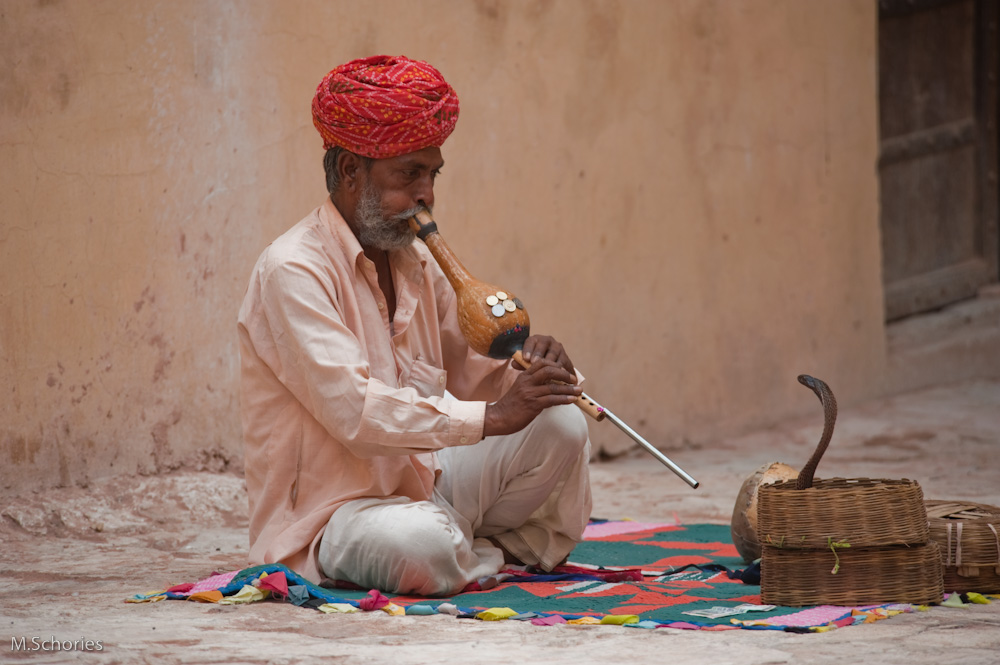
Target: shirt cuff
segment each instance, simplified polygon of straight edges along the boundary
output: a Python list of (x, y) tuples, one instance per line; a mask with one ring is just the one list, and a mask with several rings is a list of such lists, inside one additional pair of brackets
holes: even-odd
[(467, 401), (453, 400), (451, 404), (449, 417), (451, 425), (450, 437), (451, 445), (472, 445), (482, 440), (484, 432), (486, 401)]

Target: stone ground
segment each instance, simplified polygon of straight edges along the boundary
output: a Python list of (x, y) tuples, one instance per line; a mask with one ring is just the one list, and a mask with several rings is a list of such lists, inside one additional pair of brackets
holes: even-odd
[[(328, 615), (275, 602), (229, 607), (175, 601), (125, 605), (126, 596), (244, 566), (247, 543), (247, 521), (243, 480), (232, 474), (178, 473), (160, 477), (115, 479), (75, 488), (0, 498), (0, 661), (43, 663), (296, 663), (321, 658), (340, 663), (391, 662), (395, 664), (457, 662), (600, 663), (634, 661), (758, 665), (783, 663), (840, 664), (846, 662), (991, 664), (1000, 663), (1000, 601), (958, 609), (939, 607), (863, 626), (807, 635), (768, 631), (697, 632), (668, 629), (641, 630), (607, 626), (535, 627), (524, 623), (457, 620), (449, 616), (393, 617), (384, 614)], [(842, 409), (834, 442), (819, 468), (818, 476), (918, 479), (928, 499), (962, 499), (1000, 506), (1000, 381), (976, 380), (931, 388)], [(801, 466), (817, 442), (821, 424), (818, 417), (782, 423), (776, 427), (702, 448), (666, 452), (703, 484), (694, 491), (640, 450), (592, 466), (596, 517), (728, 523), (741, 480), (764, 462), (779, 461)], [(101, 641), (102, 650), (13, 652), (12, 638)]]

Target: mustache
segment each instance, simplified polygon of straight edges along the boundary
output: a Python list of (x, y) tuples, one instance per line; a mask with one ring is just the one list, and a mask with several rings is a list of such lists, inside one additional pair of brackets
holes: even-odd
[(432, 207), (421, 205), (419, 205), (388, 218), (388, 221), (393, 222), (404, 222), (415, 216), (419, 212), (423, 211), (432, 212)]

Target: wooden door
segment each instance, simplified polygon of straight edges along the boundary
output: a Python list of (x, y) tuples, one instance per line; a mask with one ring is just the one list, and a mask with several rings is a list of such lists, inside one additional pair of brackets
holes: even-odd
[(998, 53), (997, 40), (998, 0), (879, 0), (879, 74), (881, 226), (887, 321), (936, 308), (975, 295), (979, 286), (998, 281), (1000, 256), (998, 245), (997, 122)]

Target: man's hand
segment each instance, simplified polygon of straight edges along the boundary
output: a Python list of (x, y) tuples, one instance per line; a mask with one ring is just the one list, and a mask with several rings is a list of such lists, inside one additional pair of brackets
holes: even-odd
[(529, 337), (522, 350), (522, 356), (531, 364), (527, 370), (512, 360), (514, 366), (523, 370), (509, 390), (495, 403), (487, 405), (484, 426), (484, 436), (508, 434), (521, 430), (546, 408), (557, 405), (573, 403), (582, 392), (582, 388), (578, 386), (572, 363), (561, 345), (550, 337)]
[[(548, 336), (536, 335), (528, 338), (525, 342), (521, 351), (522, 356), (528, 364), (534, 364), (537, 359), (545, 359), (564, 368), (571, 374), (575, 374), (575, 370), (572, 362), (566, 353), (563, 345), (553, 338)], [(512, 361), (512, 365), (518, 369), (524, 369), (516, 361)], [(575, 375), (570, 383), (576, 383)]]

